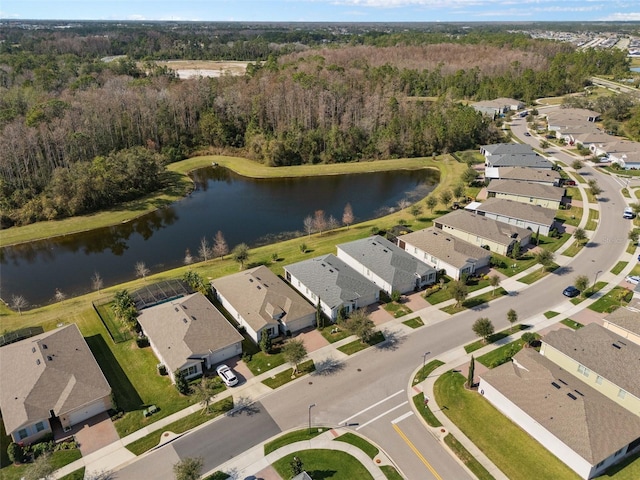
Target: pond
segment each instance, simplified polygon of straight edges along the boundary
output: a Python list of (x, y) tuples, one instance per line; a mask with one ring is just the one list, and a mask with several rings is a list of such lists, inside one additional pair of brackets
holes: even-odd
[(135, 278), (135, 264), (143, 261), (152, 273), (183, 265), (186, 248), (196, 257), (201, 238), (206, 237), (210, 246), (217, 231), (222, 231), (230, 249), (242, 242), (255, 246), (303, 235), (305, 217), (323, 209), (327, 218), (331, 215), (340, 222), (346, 204), (350, 202), (357, 222), (389, 214), (403, 200), (415, 200), (428, 194), (438, 182), (438, 172), (428, 169), (298, 178), (254, 179), (243, 177), (221, 167), (209, 167), (192, 173), (196, 188), (192, 194), (170, 206), (121, 225), (0, 249), (0, 296), (8, 303), (13, 295), (23, 295), (31, 307), (52, 302), (57, 288), (69, 297), (91, 291), (91, 278), (97, 271), (103, 279), (105, 287)]

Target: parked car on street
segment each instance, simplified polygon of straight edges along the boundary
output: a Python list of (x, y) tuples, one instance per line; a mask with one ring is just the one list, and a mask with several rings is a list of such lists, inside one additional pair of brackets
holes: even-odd
[(578, 296), (581, 292), (574, 286), (568, 286), (562, 292), (564, 296), (571, 298)]
[(634, 219), (636, 215), (631, 207), (626, 207), (623, 212), (623, 218), (626, 219)]
[(640, 276), (627, 276), (625, 279), (625, 281), (634, 285), (637, 285), (639, 282), (640, 284)]

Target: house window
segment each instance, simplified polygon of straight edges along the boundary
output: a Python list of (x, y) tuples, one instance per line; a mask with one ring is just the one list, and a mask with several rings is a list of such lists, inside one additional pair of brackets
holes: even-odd
[(596, 379), (595, 383), (599, 385), (602, 385), (603, 381), (603, 376), (602, 378), (599, 374)]
[(531, 196), (529, 200), (530, 202), (531, 204), (533, 202), (533, 198)]
[(44, 422), (40, 421), (42, 422), (39, 422), (35, 425), (37, 433), (38, 432), (43, 431), (45, 428)]
[(620, 388), (617, 396), (619, 397), (617, 398), (624, 399), (626, 396), (626, 391)]
[(187, 377), (197, 374), (197, 367), (194, 365), (190, 366), (184, 370), (185, 374)]
[(578, 372), (584, 376), (587, 377), (589, 377), (590, 371), (589, 369), (582, 365), (579, 365), (578, 368)]
[(600, 462), (596, 465), (595, 469), (596, 467), (596, 470), (603, 466), (605, 462), (604, 460)]
[(624, 446), (623, 448), (622, 448), (615, 453), (614, 457), (616, 457), (620, 455), (624, 452), (625, 448)]
[(27, 431), (26, 429), (22, 429), (18, 431), (18, 438), (21, 440), (27, 437), (28, 435)]

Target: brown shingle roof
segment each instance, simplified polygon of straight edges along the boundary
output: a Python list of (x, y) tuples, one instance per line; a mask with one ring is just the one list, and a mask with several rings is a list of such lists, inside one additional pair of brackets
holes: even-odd
[(635, 300), (626, 307), (620, 307), (603, 319), (614, 324), (630, 332), (640, 335), (640, 301)]
[(500, 193), (532, 197), (557, 201), (561, 201), (565, 193), (565, 189), (549, 185), (513, 180), (492, 180), (487, 188), (488, 193)]
[(86, 342), (76, 325), (72, 324), (0, 348), (0, 407), (7, 432), (12, 432), (22, 427), (50, 417), (50, 409), (59, 416), (99, 399), (109, 395), (111, 389)]
[(598, 463), (636, 439), (640, 437), (640, 418), (603, 395), (532, 349), (524, 349), (514, 356), (513, 361), (482, 374), (481, 378), (490, 384), (543, 427), (593, 465)]
[[(502, 245), (509, 245), (515, 239), (519, 241), (531, 235), (531, 231), (524, 228), (519, 227), (500, 222), (474, 213), (463, 210), (456, 210), (434, 220), (434, 224), (440, 224), (449, 226), (457, 230), (469, 233), (495, 242)], [(514, 237), (515, 233), (518, 236)]]
[(206, 297), (199, 293), (190, 295), (148, 308), (141, 311), (138, 320), (144, 331), (160, 353), (168, 369), (172, 372), (180, 368), (194, 355), (207, 355), (210, 351), (215, 352), (242, 341), (243, 337), (210, 302)]
[(552, 209), (545, 208), (539, 205), (529, 204), (505, 199), (495, 198), (489, 198), (480, 204), (476, 209), (477, 211), (495, 214), (542, 225), (550, 226), (554, 222), (556, 211)]
[(640, 352), (640, 346), (626, 340), (615, 333), (597, 324), (590, 324), (576, 331), (563, 329), (548, 333), (542, 340), (545, 343), (559, 351), (633, 395), (640, 398)]
[(540, 169), (521, 167), (499, 167), (499, 171), (500, 179), (511, 180), (517, 180), (533, 182), (554, 182), (560, 178), (560, 175), (558, 171), (547, 169)]
[(215, 289), (233, 305), (255, 332), (259, 331), (267, 325), (277, 323), (272, 314), (275, 308), (285, 313), (280, 320), (285, 324), (307, 316), (315, 312), (315, 308), (264, 265), (258, 267), (216, 279), (212, 283)]
[(408, 244), (414, 246), (443, 261), (457, 268), (461, 268), (470, 263), (475, 263), (478, 259), (490, 256), (490, 252), (480, 247), (467, 242), (434, 227), (421, 230), (398, 237), (398, 239), (404, 241)]

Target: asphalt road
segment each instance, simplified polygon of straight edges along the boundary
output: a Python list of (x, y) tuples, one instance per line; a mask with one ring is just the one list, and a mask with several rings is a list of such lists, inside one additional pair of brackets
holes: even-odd
[[(595, 177), (604, 191), (600, 196), (600, 226), (585, 248), (570, 263), (514, 296), (502, 297), (479, 309), (468, 310), (443, 321), (418, 330), (407, 336), (394, 338), (377, 348), (372, 348), (344, 362), (335, 359), (331, 369), (270, 393), (256, 405), (257, 412), (225, 418), (187, 435), (128, 466), (117, 474), (118, 479), (157, 478), (172, 478), (171, 467), (180, 457), (201, 456), (206, 459), (205, 472), (282, 430), (305, 427), (309, 417), (309, 405), (316, 404), (311, 410), (312, 423), (342, 429), (353, 429), (378, 443), (394, 460), (409, 479), (447, 479), (462, 480), (470, 477), (430, 434), (412, 412), (407, 389), (412, 372), (421, 364), (424, 352), (431, 352), (429, 358), (437, 358), (439, 354), (476, 339), (470, 327), (479, 316), (490, 318), (498, 330), (508, 326), (506, 312), (513, 307), (522, 321), (569, 301), (560, 293), (578, 275), (587, 275), (592, 282), (599, 273), (608, 272), (626, 248), (630, 223), (622, 218), (624, 200), (618, 191), (622, 185), (614, 178), (586, 166), (580, 173), (584, 178)], [(537, 148), (539, 139), (523, 136), (526, 126), (524, 120), (517, 120), (513, 126), (514, 133)], [(554, 152), (555, 157), (570, 166), (574, 158), (560, 152)]]

